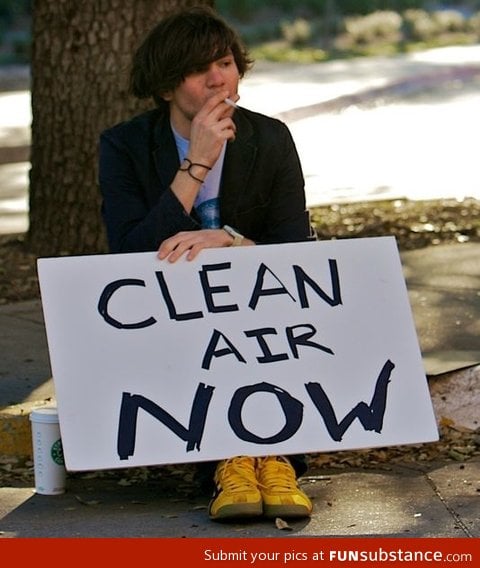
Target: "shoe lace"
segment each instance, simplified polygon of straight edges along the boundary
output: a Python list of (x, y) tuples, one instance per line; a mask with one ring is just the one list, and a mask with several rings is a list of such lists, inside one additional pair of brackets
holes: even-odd
[(275, 490), (277, 492), (286, 492), (284, 493), (295, 491), (298, 487), (294, 470), (290, 463), (281, 457), (273, 458), (266, 457), (259, 459), (259, 468), (261, 471), (261, 481), (260, 486), (265, 488), (268, 487)]
[(226, 491), (233, 493), (252, 489), (258, 487), (258, 483), (256, 479), (254, 462), (251, 461), (251, 458), (241, 457), (234, 457), (226, 460), (222, 465), (218, 474), (218, 481)]

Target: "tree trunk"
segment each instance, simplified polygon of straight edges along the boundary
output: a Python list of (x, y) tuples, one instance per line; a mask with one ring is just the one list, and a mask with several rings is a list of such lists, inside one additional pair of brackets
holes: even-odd
[(132, 54), (144, 35), (161, 17), (174, 8), (202, 4), (214, 5), (214, 1), (162, 0), (34, 0), (33, 8), (32, 99), (32, 138), (30, 184), (30, 225), (28, 235), (29, 248), (41, 256), (106, 252), (106, 241), (100, 211), (100, 198), (97, 179), (98, 140), (101, 130), (146, 108), (146, 104), (136, 100), (128, 94), (128, 73)]

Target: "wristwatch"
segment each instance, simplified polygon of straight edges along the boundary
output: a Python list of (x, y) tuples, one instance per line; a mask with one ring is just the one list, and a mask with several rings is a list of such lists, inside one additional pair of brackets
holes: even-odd
[(237, 231), (231, 227), (227, 225), (224, 225), (223, 228), (229, 235), (233, 237), (233, 241), (231, 246), (241, 246), (244, 239), (244, 236)]

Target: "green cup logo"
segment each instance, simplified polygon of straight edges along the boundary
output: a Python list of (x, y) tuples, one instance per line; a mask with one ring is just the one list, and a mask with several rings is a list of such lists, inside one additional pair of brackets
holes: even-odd
[(64, 465), (63, 447), (62, 446), (61, 439), (59, 439), (52, 445), (51, 450), (51, 456), (54, 462), (58, 465)]

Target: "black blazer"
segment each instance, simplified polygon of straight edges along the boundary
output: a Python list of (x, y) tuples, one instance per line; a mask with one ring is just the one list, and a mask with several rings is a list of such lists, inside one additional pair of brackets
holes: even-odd
[[(99, 182), (103, 200), (102, 213), (105, 222), (111, 252), (136, 252), (157, 250), (162, 241), (180, 231), (201, 229), (194, 210), (188, 215), (169, 187), (180, 165), (177, 151), (167, 112), (156, 108), (106, 130), (100, 135)], [(233, 117), (237, 128), (235, 140), (227, 145), (220, 187), (220, 211), (221, 223), (231, 225), (247, 237), (260, 244), (314, 240), (305, 203), (304, 181), (297, 152), (289, 130), (281, 121), (243, 109), (237, 109)]]

